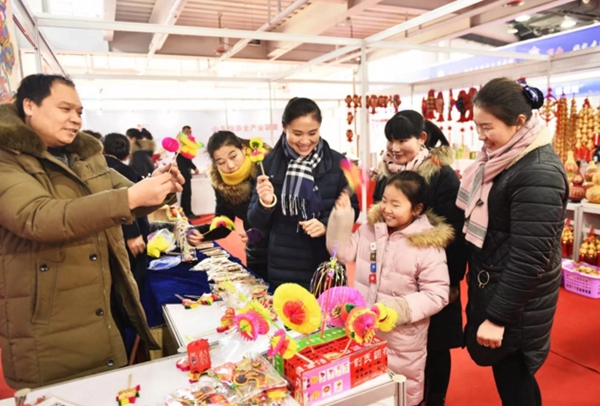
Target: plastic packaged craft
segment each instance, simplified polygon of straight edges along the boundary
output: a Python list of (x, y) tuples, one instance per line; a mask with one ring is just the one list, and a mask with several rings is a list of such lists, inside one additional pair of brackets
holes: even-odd
[(176, 238), (181, 254), (181, 258), (183, 262), (193, 262), (197, 261), (196, 248), (190, 245), (187, 239), (187, 235), (192, 227), (187, 220), (181, 218), (176, 221), (175, 232)]
[(196, 271), (204, 271), (219, 270), (234, 263), (226, 258), (220, 257), (210, 257), (201, 261), (193, 267), (192, 266), (191, 270)]
[(151, 261), (147, 269), (154, 270), (165, 270), (173, 268), (177, 266), (181, 263), (181, 257), (177, 256), (167, 255), (155, 260)]
[(224, 384), (220, 380), (210, 376), (202, 376), (199, 381), (189, 386), (177, 390), (170, 394), (167, 399), (165, 405), (170, 406), (188, 406), (211, 405), (226, 406), (239, 404), (239, 398), (234, 391)]
[(259, 355), (246, 358), (237, 363), (227, 363), (212, 369), (212, 374), (219, 379), (235, 392), (242, 404), (249, 404), (246, 402), (255, 397), (260, 396), (263, 392), (275, 389), (282, 389), (287, 387), (287, 382), (273, 367), (266, 359)]
[(166, 252), (172, 251), (176, 248), (175, 237), (173, 233), (167, 229), (161, 229), (151, 233), (148, 237), (147, 252), (150, 257), (156, 258), (160, 257), (161, 253)]

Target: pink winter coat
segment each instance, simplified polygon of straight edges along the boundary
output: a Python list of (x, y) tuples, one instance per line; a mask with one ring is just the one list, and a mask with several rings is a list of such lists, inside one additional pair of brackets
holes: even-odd
[[(448, 304), (449, 294), (449, 277), (444, 249), (453, 239), (453, 228), (430, 212), (420, 216), (408, 227), (390, 235), (381, 215), (379, 205), (374, 205), (369, 213), (369, 224), (364, 224), (352, 235), (352, 209), (347, 212), (332, 212), (327, 233), (327, 246), (331, 252), (337, 241), (337, 256), (340, 262), (347, 263), (356, 261), (355, 286), (363, 295), (369, 305), (379, 301), (388, 304), (398, 304), (399, 312), (407, 314), (408, 319), (389, 333), (378, 332), (378, 336), (388, 341), (388, 354), (389, 370), (407, 377), (407, 395), (408, 405), (416, 405), (423, 399), (424, 385), (424, 376), (429, 318)], [(371, 243), (377, 244), (377, 284), (369, 284)]]

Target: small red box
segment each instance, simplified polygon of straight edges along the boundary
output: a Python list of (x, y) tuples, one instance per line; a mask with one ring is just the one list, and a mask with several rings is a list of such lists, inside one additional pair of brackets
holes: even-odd
[(345, 336), (317, 346), (313, 346), (313, 350), (306, 348), (299, 352), (313, 362), (312, 366), (300, 357), (295, 357), (283, 361), (283, 373), (292, 386), (292, 395), (300, 405), (307, 406), (348, 390), (387, 372), (388, 368), (387, 349), (387, 343), (376, 336), (370, 345), (361, 345), (354, 342), (350, 345), (346, 353), (342, 354), (349, 340)]

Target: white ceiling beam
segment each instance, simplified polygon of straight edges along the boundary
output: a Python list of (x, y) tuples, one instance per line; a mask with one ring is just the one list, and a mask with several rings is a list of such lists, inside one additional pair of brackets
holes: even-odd
[[(174, 25), (185, 7), (188, 0), (156, 0), (151, 16), (150, 15), (149, 23), (163, 25)], [(166, 33), (155, 33), (149, 45), (148, 58), (151, 58), (157, 51), (161, 49), (168, 36)]]
[(353, 45), (349, 45), (344, 47), (328, 53), (321, 56), (313, 59), (301, 65), (294, 68), (288, 70), (271, 78), (271, 81), (279, 81), (285, 77), (293, 75), (303, 71), (313, 66), (326, 62), (330, 60), (346, 54), (360, 48), (360, 46)]
[[(309, 2), (309, 0), (297, 0), (284, 10), (279, 13), (273, 18), (262, 26), (257, 29), (258, 32), (270, 30), (278, 24), (299, 10)], [(242, 39), (235, 44), (232, 48), (218, 59), (216, 64), (215, 64), (210, 68), (214, 68), (217, 64), (226, 60), (234, 56), (241, 51), (248, 45), (251, 40), (249, 39)]]
[[(58, 60), (45, 35), (39, 29), (39, 23), (36, 28), (36, 18), (27, 5), (23, 0), (15, 0), (12, 2), (13, 8), (13, 20), (18, 28), (23, 34), (32, 47), (40, 53), (40, 57), (47, 63), (54, 73), (61, 74), (64, 76), (68, 76)], [(35, 38), (39, 37), (39, 41)]]
[[(110, 21), (114, 22), (116, 19), (116, 10), (117, 0), (104, 0), (104, 21)], [(103, 35), (105, 41), (112, 42), (114, 37), (114, 30), (106, 30)]]
[(402, 23), (366, 38), (365, 43), (370, 44), (375, 43), (386, 39), (393, 36), (428, 23), (437, 19), (445, 17), (452, 14), (483, 1), (484, 0), (456, 0), (444, 6), (440, 7)]
[[(318, 35), (339, 24), (344, 23), (347, 19), (359, 14), (383, 1), (381, 0), (348, 0), (347, 4), (339, 3), (329, 3), (325, 2), (312, 4), (310, 8), (303, 10), (304, 15), (300, 18), (288, 22), (275, 31), (280, 32)], [(296, 48), (302, 44), (298, 43), (279, 41), (268, 45), (273, 49), (268, 56), (271, 60), (277, 59)]]
[(286, 41), (330, 45), (355, 45), (360, 46), (361, 40), (356, 39), (320, 36), (314, 35), (308, 35), (290, 34), (271, 32), (258, 32), (250, 30), (238, 30), (183, 26), (175, 25), (171, 26), (155, 24), (126, 22), (112, 22), (82, 19), (62, 18), (45, 14), (38, 16), (37, 20), (40, 27), (70, 28), (94, 30), (108, 30), (145, 33), (158, 33), (216, 38), (223, 37), (228, 38), (255, 39), (267, 41)]
[[(173, 81), (196, 82), (235, 83), (261, 83), (268, 84), (271, 78), (240, 77), (182, 76), (152, 75), (111, 74), (74, 74), (70, 76), (72, 79), (89, 80), (111, 80), (140, 81), (144, 80), (153, 81)], [(353, 81), (318, 79), (293, 79), (291, 78), (278, 80), (279, 83), (319, 84), (346, 85), (350, 85), (354, 83)], [(387, 86), (395, 86), (402, 82), (390, 81), (381, 81), (379, 82), (371, 82), (370, 85)]]
[(543, 55), (514, 52), (508, 52), (473, 48), (447, 47), (430, 46), (426, 45), (394, 42), (384, 42), (373, 43), (369, 45), (370, 48), (404, 50), (417, 50), (425, 52), (442, 53), (463, 53), (472, 55), (489, 56), (500, 58), (507, 58), (528, 60), (547, 61), (550, 57), (547, 55)]

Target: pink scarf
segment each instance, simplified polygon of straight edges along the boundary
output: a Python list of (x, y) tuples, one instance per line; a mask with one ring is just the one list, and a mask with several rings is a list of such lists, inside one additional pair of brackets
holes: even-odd
[[(414, 171), (428, 158), (430, 153), (428, 149), (423, 145), (420, 150), (414, 158), (410, 161), (405, 164), (398, 164), (392, 163), (396, 170), (396, 171), (392, 173), (396, 173), (408, 170), (409, 171)], [(392, 171), (390, 165), (387, 167)]]
[(399, 172), (401, 167), (401, 165), (395, 164), (393, 161), (393, 154), (389, 151), (387, 151), (384, 158), (384, 161), (390, 173), (394, 174)]
[(542, 121), (536, 116), (532, 116), (530, 120), (513, 136), (507, 144), (494, 151), (488, 151), (484, 146), (478, 154), (475, 162), (465, 170), (461, 183), (456, 203), (459, 208), (465, 211), (465, 222), (463, 231), (466, 235), (466, 240), (481, 248), (485, 240), (489, 219), (489, 214), (487, 205), (489, 194), (495, 178), (511, 164), (527, 147), (533, 143), (542, 128)]

